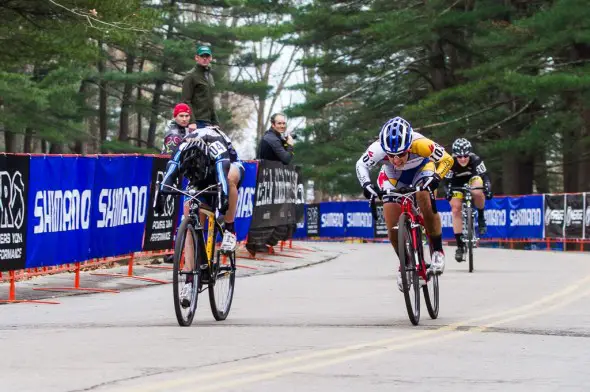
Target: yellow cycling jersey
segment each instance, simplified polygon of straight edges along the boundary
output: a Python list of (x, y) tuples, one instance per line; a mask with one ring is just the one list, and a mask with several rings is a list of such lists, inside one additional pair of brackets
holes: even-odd
[(401, 167), (397, 168), (388, 160), (387, 155), (381, 146), (379, 140), (372, 143), (357, 162), (356, 167), (357, 176), (361, 185), (371, 181), (369, 173), (370, 169), (381, 163), (386, 171), (398, 172), (402, 172), (415, 169), (424, 166), (428, 161), (432, 161), (436, 163), (436, 172), (442, 179), (453, 166), (454, 160), (451, 155), (448, 154), (443, 147), (415, 131), (412, 136), (412, 142), (410, 146), (409, 155), (405, 164)]
[(429, 139), (420, 135), (423, 137), (413, 138), (413, 140), (409, 150), (410, 154), (414, 154), (426, 158), (428, 158), (437, 163), (436, 171), (442, 179), (452, 167), (454, 163), (453, 157), (445, 151), (443, 147)]

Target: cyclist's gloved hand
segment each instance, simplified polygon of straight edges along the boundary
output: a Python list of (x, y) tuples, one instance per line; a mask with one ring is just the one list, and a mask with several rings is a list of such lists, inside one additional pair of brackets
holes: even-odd
[(378, 196), (378, 194), (371, 183), (369, 182), (367, 182), (363, 184), (363, 193), (365, 197), (365, 198), (370, 199), (377, 198)]
[(453, 193), (450, 188), (451, 187), (447, 187), (446, 190), (446, 200), (450, 202), (453, 197)]
[(223, 193), (221, 195), (219, 210), (220, 214), (224, 215), (227, 211), (229, 207), (229, 200), (228, 196)]
[(428, 191), (434, 192), (438, 187), (440, 183), (441, 179), (440, 175), (438, 173), (434, 173), (433, 175), (427, 178), (424, 182), (422, 188), (430, 190)]
[(157, 189), (156, 188), (156, 193), (154, 199), (154, 210), (158, 215), (162, 215), (164, 212), (165, 200), (165, 196), (161, 194), (161, 192)]
[(491, 190), (487, 189), (486, 189), (484, 193), (487, 200), (491, 200), (493, 197), (493, 192)]

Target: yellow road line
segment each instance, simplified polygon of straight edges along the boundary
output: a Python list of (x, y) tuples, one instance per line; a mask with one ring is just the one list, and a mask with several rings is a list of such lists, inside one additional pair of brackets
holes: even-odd
[[(575, 292), (590, 283), (590, 276), (589, 276), (557, 292), (525, 305), (492, 314), (470, 319), (445, 326), (432, 330), (422, 331), (403, 336), (319, 351), (287, 359), (271, 359), (264, 363), (242, 366), (212, 372), (202, 369), (207, 373), (145, 386), (130, 389), (134, 391), (152, 392), (210, 380), (215, 380), (240, 374), (261, 371), (265, 373), (223, 383), (211, 384), (211, 388), (223, 388), (237, 385), (241, 383), (245, 384), (278, 377), (284, 374), (326, 366), (350, 360), (354, 360), (387, 352), (462, 336), (466, 333), (483, 331), (487, 328), (543, 313), (566, 305), (590, 294), (590, 290), (580, 293)], [(482, 326), (474, 325), (467, 331), (445, 335), (441, 335), (445, 332), (456, 331), (459, 327), (490, 319), (507, 316), (514, 315)], [(296, 366), (291, 365), (306, 361), (321, 359), (337, 355), (342, 355), (337, 358)], [(576, 294), (551, 306), (546, 304), (571, 294)], [(285, 366), (291, 366), (271, 372), (267, 371)], [(547, 305), (536, 311), (532, 310), (543, 305)], [(209, 384), (207, 387), (199, 390), (209, 390)], [(366, 349), (370, 351), (357, 352)], [(348, 352), (353, 352), (343, 356)]]

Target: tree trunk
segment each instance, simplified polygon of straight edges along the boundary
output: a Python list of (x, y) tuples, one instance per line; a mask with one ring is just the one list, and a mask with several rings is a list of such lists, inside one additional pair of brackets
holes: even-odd
[(31, 128), (27, 127), (25, 130), (25, 134), (23, 144), (23, 152), (26, 153), (32, 153), (33, 151), (33, 146), (32, 148), (33, 140), (33, 131)]
[[(137, 147), (142, 147), (142, 116), (141, 111), (136, 109), (137, 119)], [(137, 86), (137, 92), (136, 103), (141, 103), (142, 97), (142, 90), (141, 86)], [(142, 73), (143, 71), (145, 59), (142, 58), (139, 63), (138, 68), (138, 73)]]
[[(124, 85), (122, 96), (122, 100), (120, 112), (120, 116), (119, 141), (128, 141), (130, 133), (129, 126), (129, 114), (132, 102), (133, 85), (130, 81), (126, 81)], [(132, 74), (135, 61), (135, 57), (131, 54), (127, 54), (126, 61), (126, 75), (128, 76)]]
[[(163, 91), (163, 87), (165, 83), (165, 79), (156, 79), (151, 107), (150, 120), (147, 139), (147, 147), (151, 149), (155, 148), (155, 135), (157, 126), (158, 116), (160, 109), (161, 96)], [(167, 21), (167, 26), (166, 39), (170, 39), (172, 37), (174, 20), (174, 14), (171, 13)], [(160, 75), (166, 75), (168, 67), (168, 62), (165, 57), (160, 67)], [(170, 0), (170, 9), (177, 3), (175, 0)]]
[(59, 143), (53, 142), (52, 142), (50, 147), (49, 154), (59, 154), (63, 153), (63, 145)]
[(16, 152), (16, 134), (6, 129), (4, 130), (5, 144), (5, 151), (9, 153), (13, 153)]
[(512, 151), (510, 151), (505, 153), (503, 161), (502, 174), (502, 190), (504, 194), (511, 195), (531, 194), (533, 190), (534, 159), (530, 156), (523, 154), (516, 154)]
[[(105, 60), (101, 58), (98, 63), (98, 68), (100, 80), (98, 85), (99, 87), (99, 116), (100, 148), (101, 152), (103, 149), (102, 144), (106, 141), (107, 137), (107, 129), (108, 125), (107, 123), (108, 119), (107, 114), (107, 83), (104, 79), (104, 75), (106, 68), (105, 64)], [(101, 50), (101, 54), (105, 56), (105, 52), (102, 49), (103, 45), (100, 41), (99, 46)]]

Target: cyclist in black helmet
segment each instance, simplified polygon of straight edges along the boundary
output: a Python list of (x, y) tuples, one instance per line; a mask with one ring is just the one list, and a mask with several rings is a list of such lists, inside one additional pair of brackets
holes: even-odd
[(455, 160), (451, 170), (446, 174), (447, 184), (447, 198), (450, 202), (452, 210), (453, 229), (457, 244), (457, 249), (455, 255), (455, 259), (459, 262), (463, 261), (464, 250), (465, 246), (462, 237), (462, 202), (463, 194), (460, 192), (451, 192), (449, 188), (463, 186), (467, 184), (474, 187), (485, 187), (485, 191), (479, 190), (472, 190), (474, 204), (478, 211), (478, 223), (480, 235), (484, 235), (487, 230), (484, 213), (485, 199), (490, 200), (493, 196), (491, 189), (491, 182), (485, 165), (482, 159), (477, 155), (472, 152), (472, 145), (467, 139), (463, 138), (456, 139), (452, 146), (452, 153)]

